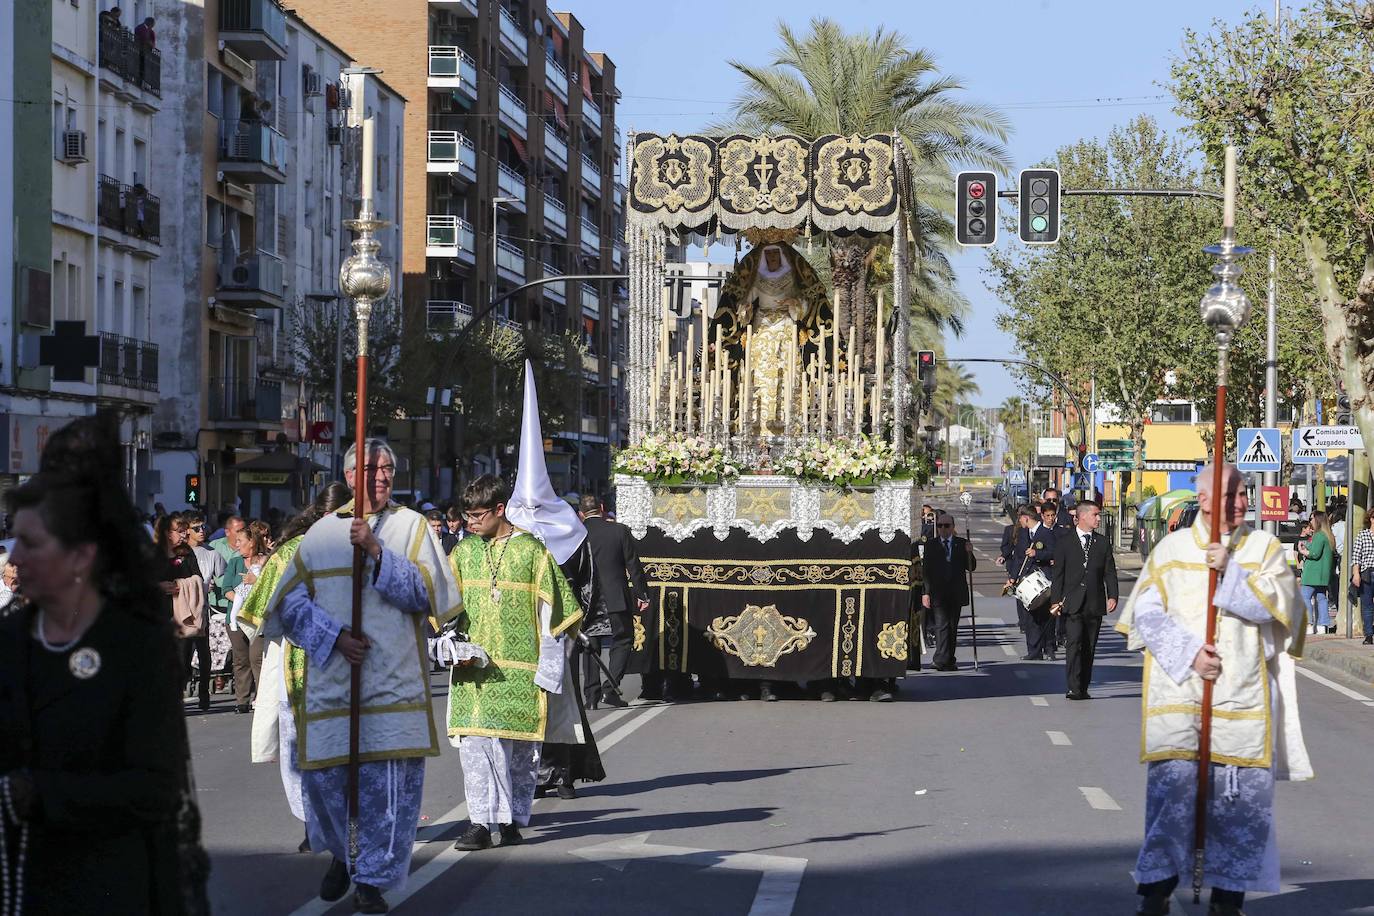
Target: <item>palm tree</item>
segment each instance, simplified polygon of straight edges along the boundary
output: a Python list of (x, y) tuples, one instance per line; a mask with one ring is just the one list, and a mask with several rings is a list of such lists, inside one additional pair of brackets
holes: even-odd
[[(746, 80), (731, 122), (714, 127), (717, 132), (788, 133), (810, 140), (829, 134), (862, 135), (890, 133), (899, 135), (912, 161), (910, 196), (903, 204), (911, 217), (915, 256), (910, 307), (917, 315), (935, 315), (937, 325), (951, 326), (948, 319), (962, 311), (962, 298), (954, 290), (946, 252), (953, 234), (949, 216), (953, 206), (953, 166), (968, 163), (1006, 171), (1009, 160), (1003, 142), (1009, 133), (1008, 121), (995, 109), (955, 98), (964, 86), (954, 77), (940, 74), (932, 56), (923, 49), (910, 50), (901, 34), (884, 29), (848, 34), (833, 19), (815, 18), (808, 34), (800, 36), (781, 21), (777, 27), (781, 44), (768, 67), (730, 61)], [(828, 239), (831, 277), (840, 299), (837, 329), (842, 340), (848, 324), (854, 322), (865, 364), (872, 362), (875, 307), (868, 299), (867, 284), (874, 240), (855, 235)]]

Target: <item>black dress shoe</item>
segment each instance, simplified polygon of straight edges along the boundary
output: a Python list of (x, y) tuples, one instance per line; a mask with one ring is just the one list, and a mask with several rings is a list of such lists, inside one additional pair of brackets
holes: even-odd
[(560, 799), (569, 800), (574, 799), (578, 796), (573, 785), (567, 784), (560, 784), (557, 788), (557, 795)]
[(760, 700), (767, 702), (776, 702), (778, 698), (767, 683), (763, 683), (760, 688)]
[(939, 665), (935, 666), (935, 670), (940, 671), (953, 671), (957, 670), (957, 664), (949, 664), (947, 665)]
[(603, 691), (602, 698), (602, 702), (608, 706), (618, 708), (626, 708), (629, 704), (618, 691)]
[(1169, 896), (1152, 895), (1143, 897), (1136, 912), (1137, 916), (1167, 916), (1170, 911), (1171, 900)]
[(312, 852), (312, 849), (309, 837), (306, 835), (298, 846), (298, 853), (308, 853)]
[(364, 884), (357, 884), (353, 899), (353, 908), (355, 912), (367, 914), (381, 914), (389, 912), (389, 906), (378, 888)]
[(321, 899), (327, 902), (332, 902), (341, 899), (349, 887), (350, 879), (346, 863), (334, 857), (321, 883), (319, 895)]
[(1362, 641), (1362, 645), (1374, 645), (1374, 635), (1366, 635)]
[(1066, 693), (1066, 699), (1078, 701), (1090, 699), (1087, 694), (1076, 691), (1070, 691)]
[(253, 710), (251, 704), (239, 704), (235, 706), (234, 710), (236, 714), (244, 714), (249, 713)]
[(1029, 653), (1021, 656), (1021, 660), (1043, 660), (1044, 656), (1042, 654), (1034, 653)]
[(469, 828), (454, 844), (454, 849), (466, 851), (476, 851), (491, 848), (493, 844), (490, 831), (486, 826), (478, 824), (471, 824)]
[(821, 702), (836, 702), (837, 698), (836, 694), (833, 690), (827, 689), (821, 691), (819, 698)]
[(499, 830), (499, 842), (495, 844), (503, 847), (518, 845), (523, 842), (523, 837), (520, 833), (518, 828), (513, 824), (501, 824)]
[(894, 696), (892, 692), (885, 687), (878, 687), (869, 695), (869, 700), (873, 702), (894, 702)]
[(1052, 650), (1047, 653), (1046, 659), (1050, 661), (1057, 661), (1057, 652), (1054, 650)]

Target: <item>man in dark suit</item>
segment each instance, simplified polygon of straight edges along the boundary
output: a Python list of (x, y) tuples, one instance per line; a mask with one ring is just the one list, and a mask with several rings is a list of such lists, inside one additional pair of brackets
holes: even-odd
[(1068, 700), (1090, 700), (1088, 693), (1097, 641), (1103, 617), (1117, 608), (1118, 583), (1112, 550), (1106, 538), (1095, 533), (1100, 514), (1100, 505), (1086, 500), (1077, 505), (1077, 523), (1072, 533), (1059, 536), (1056, 544), (1050, 608), (1056, 616), (1063, 616), (1067, 622), (1067, 638), (1066, 647)]
[(946, 513), (938, 517), (935, 538), (926, 542), (923, 553), (923, 591), (922, 604), (931, 620), (936, 642), (933, 664), (936, 670), (945, 671), (955, 670), (955, 649), (957, 642), (957, 628), (962, 609), (970, 600), (968, 573), (976, 569), (976, 559), (967, 541), (955, 535), (954, 518)]
[(602, 698), (611, 706), (627, 706), (618, 689), (629, 664), (633, 637), (633, 612), (647, 610), (649, 591), (630, 531), (625, 525), (604, 519), (604, 506), (598, 497), (588, 494), (580, 499), (580, 513), (587, 531), (587, 541), (600, 587), (600, 593), (611, 627), (612, 642), (608, 669), (612, 679), (601, 686)]

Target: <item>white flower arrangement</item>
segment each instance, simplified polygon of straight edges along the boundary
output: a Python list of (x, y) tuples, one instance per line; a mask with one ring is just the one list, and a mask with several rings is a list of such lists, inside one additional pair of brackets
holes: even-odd
[(800, 442), (775, 465), (780, 472), (801, 479), (841, 486), (865, 486), (889, 479), (903, 479), (915, 476), (917, 469), (904, 463), (897, 455), (892, 444), (879, 438), (863, 436), (853, 439), (823, 440), (814, 438)]
[(727, 460), (722, 449), (699, 437), (670, 437), (651, 434), (645, 436), (638, 444), (618, 452), (615, 458), (616, 472), (670, 484), (685, 483), (716, 483), (738, 477), (740, 472), (738, 467)]

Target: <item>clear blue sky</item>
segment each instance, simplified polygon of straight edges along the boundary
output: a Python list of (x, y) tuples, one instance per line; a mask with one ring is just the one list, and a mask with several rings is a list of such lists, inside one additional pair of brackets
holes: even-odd
[[(980, 3), (938, 3), (927, 0), (869, 0), (772, 2), (704, 0), (677, 5), (616, 0), (577, 0), (570, 8), (587, 29), (589, 47), (607, 52), (617, 66), (617, 80), (623, 96), (618, 115), (621, 129), (683, 132), (697, 129), (727, 113), (740, 85), (729, 59), (766, 64), (776, 43), (776, 23), (782, 18), (802, 32), (814, 16), (830, 16), (852, 31), (886, 28), (905, 34), (910, 45), (931, 51), (943, 71), (963, 80), (968, 98), (1002, 108), (1014, 126), (1009, 145), (1015, 171), (1050, 156), (1057, 147), (1085, 137), (1101, 137), (1139, 113), (1149, 113), (1171, 130), (1179, 127), (1163, 84), (1186, 27), (1205, 31), (1214, 17), (1234, 22), (1249, 8), (1272, 12), (1273, 4), (1222, 0), (1158, 0), (1149, 4), (1082, 0), (986, 0)], [(956, 254), (960, 285), (974, 307), (964, 337), (947, 341), (949, 356), (1012, 356), (1013, 343), (994, 327), (999, 301), (985, 288), (984, 256), (972, 251)], [(1017, 390), (1000, 366), (973, 365), (981, 390), (980, 403), (993, 406)], [(991, 41), (972, 40), (977, 29), (995, 33)], [(1199, 295), (1208, 278), (1199, 277)]]

